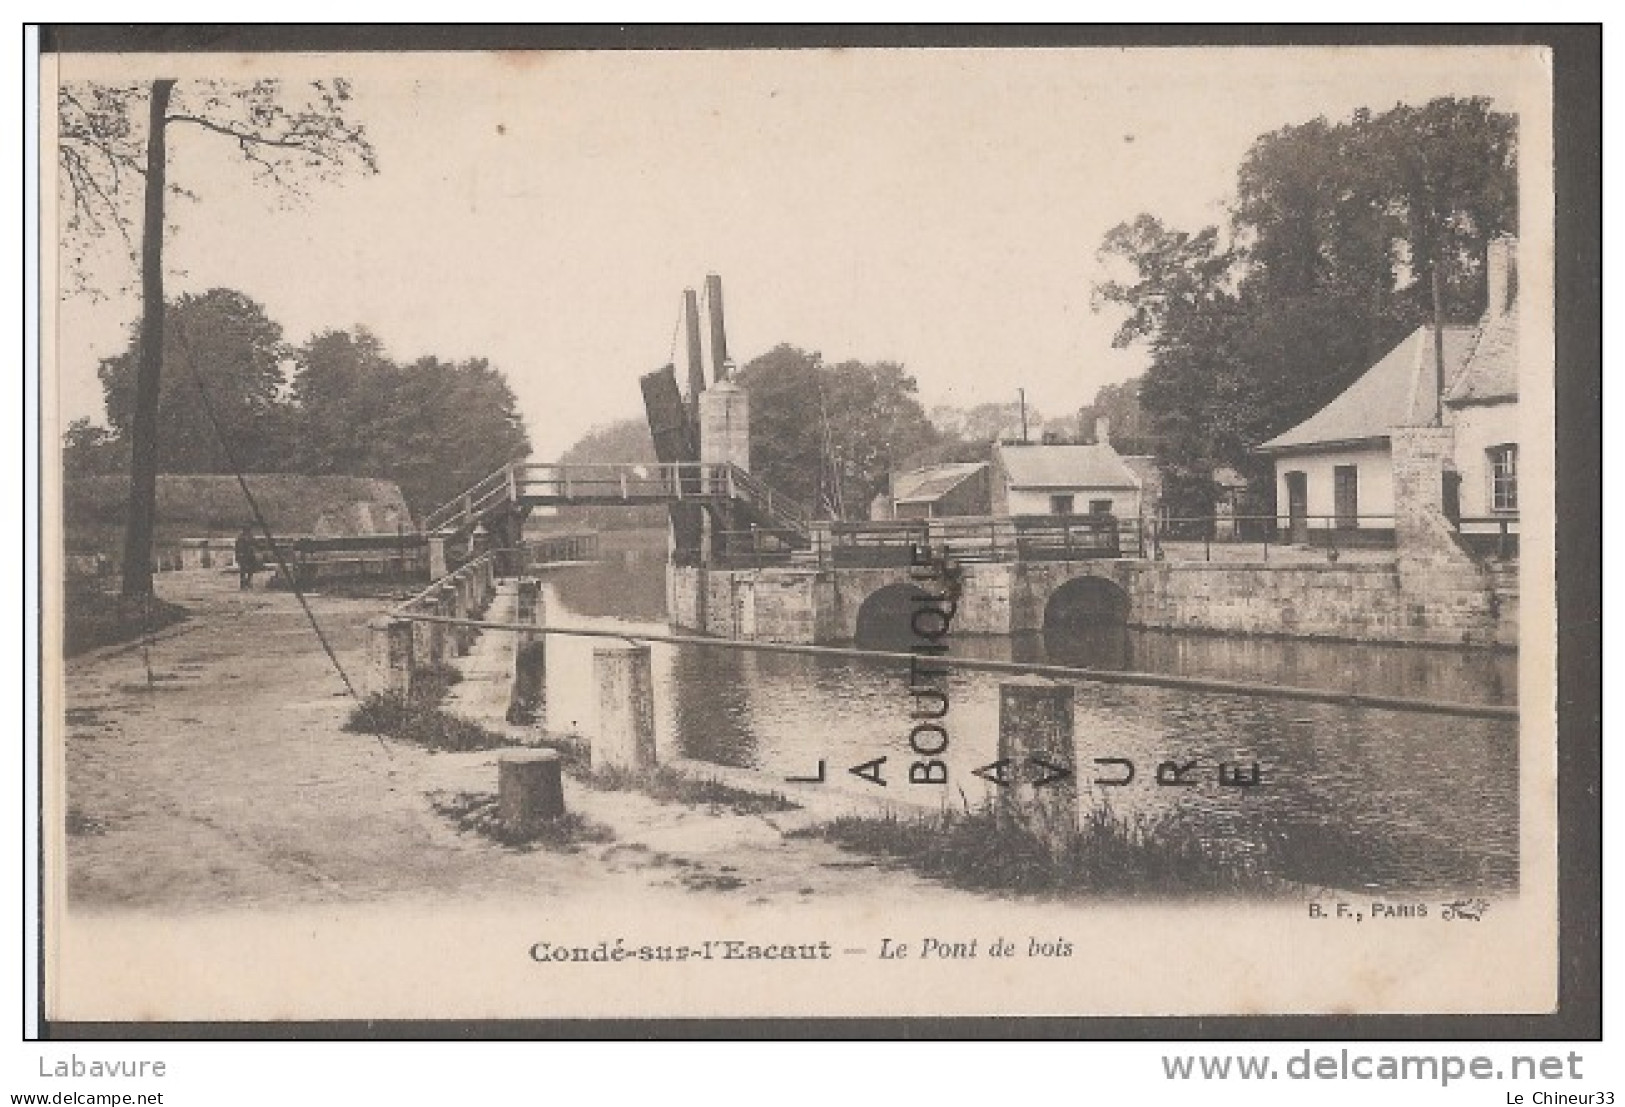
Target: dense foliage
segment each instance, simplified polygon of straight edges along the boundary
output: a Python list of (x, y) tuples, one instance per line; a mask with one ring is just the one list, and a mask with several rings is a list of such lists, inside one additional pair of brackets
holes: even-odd
[(1239, 170), (1228, 236), (1215, 227), (1183, 232), (1146, 213), (1109, 231), (1099, 253), (1132, 276), (1096, 286), (1096, 304), (1124, 311), (1116, 343), (1149, 342), (1153, 359), (1139, 391), (1168, 479), (1166, 492), (1175, 510), (1204, 515), (1212, 502), (1211, 474), (1221, 464), (1261, 478), (1269, 467), (1251, 448), (1325, 405), (1415, 327), (1438, 317), (1444, 323), (1472, 322), (1483, 311), (1485, 247), (1494, 236), (1516, 231), (1515, 119), (1491, 110), (1487, 100), (1443, 98), (1419, 108), (1402, 104), (1378, 116), (1362, 110), (1343, 123), (1317, 119), (1260, 137)]
[[(168, 473), (228, 473), (234, 465), (250, 472), (367, 476), (394, 480), (419, 517), (496, 468), (528, 453), (529, 443), (513, 395), (501, 373), (480, 357), (452, 363), (432, 356), (397, 364), (366, 329), (324, 331), (294, 348), (263, 307), (238, 291), (215, 289), (199, 295), (185, 295), (168, 304), (158, 423), (159, 470)], [(79, 420), (64, 437), (64, 470), (76, 475), (121, 471), (129, 456), (130, 411), (138, 353), (137, 323), (126, 351), (102, 361), (100, 372), (110, 430)]]
[(843, 518), (866, 518), (871, 500), (888, 487), (888, 475), (907, 457), (939, 439), (916, 396), (917, 383), (898, 363), (847, 361), (827, 366), (820, 355), (782, 343), (744, 366), (738, 380), (750, 395), (752, 469), (771, 485), (830, 515)]

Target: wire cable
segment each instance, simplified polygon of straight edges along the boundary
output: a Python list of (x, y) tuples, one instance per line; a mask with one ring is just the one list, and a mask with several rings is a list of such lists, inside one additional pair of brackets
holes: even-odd
[(267, 543), (279, 571), (288, 582), (325, 653), (351, 697), (359, 703), (362, 698), (345, 671), (307, 600), (295, 574), (291, 570), (245, 478), (218, 417), (212, 401), (193, 360), (190, 347), (183, 330), (178, 334), (189, 373), (200, 398), (205, 414), (213, 428), (225, 457), (244, 495), (254, 519)]

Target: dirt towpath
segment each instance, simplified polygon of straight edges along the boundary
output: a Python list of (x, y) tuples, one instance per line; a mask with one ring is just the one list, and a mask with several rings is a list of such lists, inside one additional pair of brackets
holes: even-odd
[[(977, 898), (871, 864), (821, 842), (784, 838), (785, 817), (738, 815), (658, 803), (642, 795), (591, 791), (568, 781), (570, 808), (614, 831), (613, 841), (563, 850), (513, 850), (456, 828), (430, 806), (435, 793), (495, 792), (496, 753), (442, 754), (341, 729), (353, 703), (290, 594), (237, 590), (235, 576), (199, 570), (160, 576), (159, 596), (188, 608), (191, 617), (150, 645), (111, 647), (74, 659), (66, 667), (65, 779), (67, 888), (70, 911), (133, 908), (198, 911), (320, 904), (566, 901), (574, 896), (621, 899), (642, 911), (674, 898), (727, 897), (729, 903), (777, 906), (872, 901), (881, 887), (888, 904), (949, 909)], [(382, 601), (316, 596), (310, 600), (343, 665), (358, 679), (365, 663), (365, 622), (387, 606)]]

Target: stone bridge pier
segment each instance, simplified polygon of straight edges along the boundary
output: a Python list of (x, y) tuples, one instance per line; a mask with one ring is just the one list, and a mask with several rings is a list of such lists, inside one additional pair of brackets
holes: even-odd
[[(911, 573), (909, 567), (817, 569), (781, 568), (727, 569), (668, 566), (668, 609), (676, 625), (726, 638), (805, 644), (826, 644), (907, 636), (916, 594), (941, 594), (936, 580)], [(1141, 564), (1124, 561), (1060, 563), (973, 563), (961, 566), (961, 590), (952, 626), (955, 634), (1004, 635), (1041, 630), (1050, 622), (1076, 615), (1122, 623), (1131, 617)]]
[[(953, 634), (1006, 635), (1044, 630), (1046, 626), (1119, 624), (1136, 627), (1217, 633), (1457, 646), (1502, 646), (1516, 642), (1516, 606), (1462, 602), (1460, 590), (1441, 588), (1394, 563), (1357, 562), (1288, 564), (1176, 562), (1102, 558), (1087, 561), (969, 563), (962, 565), (962, 589), (952, 626)], [(800, 644), (831, 644), (907, 636), (914, 595), (923, 587), (937, 593), (935, 581), (915, 579), (908, 568), (733, 568), (669, 565), (667, 581), (669, 619), (679, 627), (726, 638)]]

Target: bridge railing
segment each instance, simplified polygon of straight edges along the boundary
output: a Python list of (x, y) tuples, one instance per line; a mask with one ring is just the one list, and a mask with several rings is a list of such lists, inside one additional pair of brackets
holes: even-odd
[(521, 463), (512, 466), (516, 498), (644, 503), (691, 499), (721, 500), (732, 496), (729, 466), (717, 463)]
[(423, 525), (424, 532), (430, 534), (459, 530), (476, 520), (481, 513), (490, 509), (512, 495), (514, 465), (510, 464), (490, 474), (431, 512), (425, 519)]
[(892, 567), (911, 564), (920, 548), (944, 552), (962, 562), (995, 561), (1070, 561), (1141, 556), (1143, 547), (1138, 521), (1108, 516), (1037, 516), (1029, 517), (985, 517), (854, 522), (818, 521), (809, 525), (810, 550), (794, 550), (781, 536), (760, 528), (725, 533), (725, 561), (739, 566), (793, 564), (830, 568)]
[(514, 462), (491, 474), (426, 516), (424, 527), (427, 533), (451, 533), (470, 527), (483, 514), (504, 503), (535, 502), (601, 504), (643, 504), (687, 501), (736, 502), (748, 505), (769, 524), (803, 537), (812, 523), (812, 514), (803, 504), (775, 490), (735, 464), (707, 462), (647, 463), (572, 463)]
[(764, 482), (737, 466), (730, 464), (727, 469), (731, 498), (741, 499), (754, 505), (764, 514), (799, 531), (805, 532), (813, 523), (812, 512), (797, 500), (774, 490)]
[(1395, 517), (1390, 514), (1332, 514), (1295, 515), (1229, 514), (1206, 516), (1159, 516), (1146, 522), (1146, 555), (1160, 560), (1191, 561), (1233, 560), (1238, 557), (1268, 561), (1290, 547), (1320, 551), (1331, 561), (1351, 550), (1392, 550), (1395, 546)]
[(1473, 552), (1481, 557), (1492, 557), (1503, 562), (1518, 558), (1520, 545), (1519, 516), (1513, 512), (1494, 516), (1464, 517), (1457, 520), (1457, 532), (1461, 539)]

